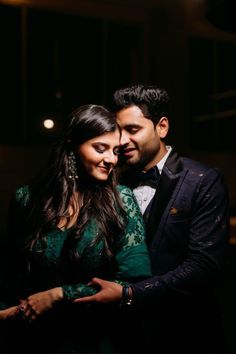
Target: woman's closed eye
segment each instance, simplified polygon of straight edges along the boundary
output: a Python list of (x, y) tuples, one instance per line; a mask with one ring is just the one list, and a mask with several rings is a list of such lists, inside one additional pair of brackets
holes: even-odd
[[(111, 148), (100, 144), (98, 145), (94, 145), (94, 149), (97, 150), (95, 151), (101, 154), (105, 152), (105, 151), (110, 149)], [(113, 150), (113, 154), (115, 155), (119, 155), (120, 153), (120, 146), (116, 146)]]
[(104, 153), (106, 149), (106, 147), (102, 145), (98, 144), (100, 145), (94, 145), (94, 150), (95, 148), (96, 152), (100, 153)]

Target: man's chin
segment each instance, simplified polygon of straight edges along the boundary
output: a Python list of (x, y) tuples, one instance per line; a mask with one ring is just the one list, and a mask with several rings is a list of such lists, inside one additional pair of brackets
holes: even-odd
[(137, 165), (139, 162), (140, 161), (136, 158), (132, 157), (128, 158), (126, 158), (125, 163), (130, 166)]

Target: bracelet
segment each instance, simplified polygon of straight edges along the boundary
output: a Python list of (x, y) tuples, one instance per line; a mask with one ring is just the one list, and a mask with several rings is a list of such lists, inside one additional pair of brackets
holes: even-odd
[(128, 285), (124, 285), (122, 289), (122, 295), (121, 304), (124, 305), (128, 305), (128, 306), (132, 305), (132, 294), (131, 296), (129, 289), (130, 291), (130, 286)]

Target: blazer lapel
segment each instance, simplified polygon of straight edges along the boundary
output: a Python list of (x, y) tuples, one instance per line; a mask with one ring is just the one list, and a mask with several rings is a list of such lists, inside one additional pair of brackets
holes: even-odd
[(149, 209), (148, 216), (145, 212), (145, 217), (147, 221), (146, 228), (146, 241), (149, 246), (151, 244), (155, 233), (158, 228), (161, 219), (164, 211), (167, 205), (179, 179), (179, 173), (182, 169), (182, 165), (177, 153), (172, 151), (167, 160), (163, 169), (152, 203)]

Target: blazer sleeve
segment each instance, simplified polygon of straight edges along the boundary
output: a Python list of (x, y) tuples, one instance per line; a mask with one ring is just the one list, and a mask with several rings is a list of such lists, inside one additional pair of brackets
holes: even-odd
[(187, 296), (197, 294), (204, 289), (212, 289), (217, 283), (224, 267), (228, 250), (229, 232), (229, 198), (227, 188), (222, 173), (216, 169), (208, 169), (205, 173), (199, 176), (197, 184), (192, 180), (195, 185), (195, 191), (192, 197), (188, 231), (186, 235), (182, 236), (187, 238), (188, 245), (185, 259), (176, 266), (163, 274), (156, 275), (146, 280), (133, 284), (134, 301), (138, 303), (151, 300), (156, 300), (173, 296)]

